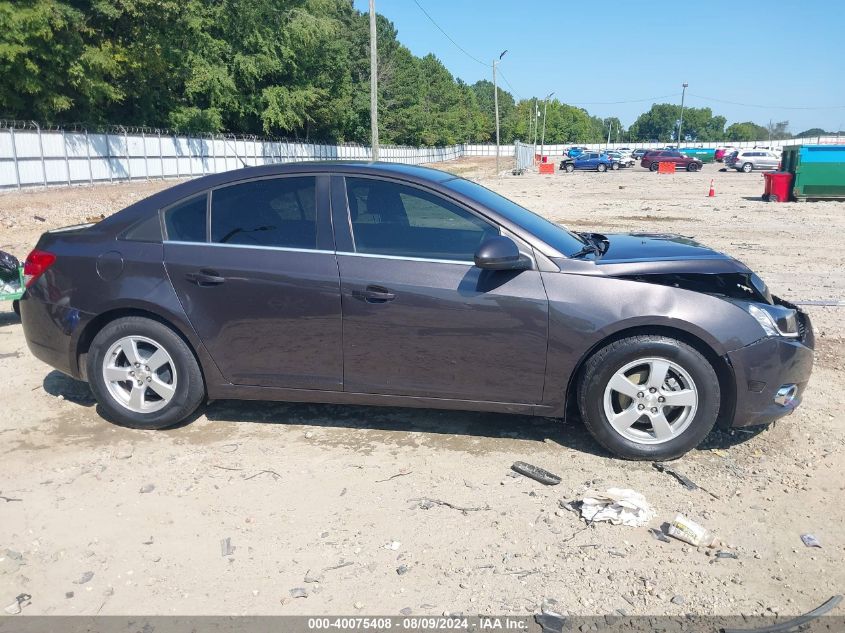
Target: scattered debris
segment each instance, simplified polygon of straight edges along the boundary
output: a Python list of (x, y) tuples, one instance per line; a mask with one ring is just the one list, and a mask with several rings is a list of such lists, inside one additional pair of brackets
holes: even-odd
[(65, 594), (65, 598), (68, 599), (69, 599), (73, 598), (75, 594), (74, 591), (67, 591)]
[(543, 633), (562, 633), (564, 626), (567, 624), (565, 619), (562, 616), (550, 614), (535, 614), (534, 618), (536, 623), (540, 626)]
[(662, 472), (671, 475), (685, 487), (689, 490), (696, 490), (700, 487), (679, 471), (667, 464), (659, 462), (653, 462), (652, 465), (658, 472)]
[(661, 529), (653, 528), (649, 528), (649, 533), (657, 540), (664, 542), (672, 542), (669, 538)]
[(278, 480), (282, 476), (275, 471), (265, 469), (258, 472), (250, 476), (245, 478), (245, 480), (250, 480), (259, 476), (263, 474), (269, 474), (273, 475), (274, 480)]
[(399, 613), (404, 616), (407, 616), (412, 614), (412, 609), (409, 607), (405, 607), (401, 609), (400, 609)]
[(738, 559), (738, 555), (736, 553), (730, 552), (723, 550), (719, 550), (715, 555), (715, 559)]
[(75, 584), (82, 585), (88, 583), (94, 576), (94, 571), (85, 571), (79, 579), (72, 582)]
[(403, 564), (396, 569), (396, 573), (399, 575), (403, 575), (407, 573), (410, 569), (407, 565)]
[(592, 491), (587, 492), (581, 502), (580, 512), (582, 517), (589, 522), (608, 521), (615, 525), (623, 524), (634, 527), (642, 526), (654, 516), (654, 511), (642, 494), (630, 489), (609, 488), (603, 493)]
[(808, 533), (804, 534), (801, 534), (800, 538), (806, 547), (811, 547), (820, 548), (822, 547), (820, 542), (815, 535)]
[(142, 544), (147, 545), (152, 545), (154, 541), (154, 540), (152, 536), (147, 540), (142, 542)]
[(33, 219), (40, 222), (46, 222), (46, 218), (43, 217), (38, 215), (33, 215)]
[(541, 605), (540, 610), (542, 614), (560, 617), (564, 615), (561, 611), (558, 601), (552, 598), (545, 598)]
[(297, 587), (289, 590), (291, 598), (307, 598), (309, 594), (308, 589), (301, 587)]
[(336, 570), (339, 569), (349, 566), (353, 565), (354, 563), (350, 561), (346, 561), (348, 562), (343, 562), (337, 565), (325, 568), (323, 568), (323, 572)]
[(19, 502), (23, 500), (19, 498), (14, 498), (1, 495), (0, 494), (0, 499), (1, 499), (6, 502), (10, 502), (17, 501)]
[(795, 630), (807, 623), (827, 613), (836, 607), (843, 599), (843, 595), (835, 595), (823, 604), (807, 613), (787, 621), (778, 622), (772, 625), (753, 629), (731, 629), (723, 628), (721, 633), (777, 633)]
[(401, 542), (397, 541), (393, 541), (384, 545), (384, 549), (392, 550), (393, 551), (397, 551), (401, 546)]
[(323, 581), (323, 574), (312, 574), (310, 568), (306, 573), (304, 579), (304, 583), (319, 583)]
[(358, 601), (353, 604), (353, 607), (358, 610), (362, 609), (364, 606), (364, 604), (362, 602)]
[(4, 608), (5, 613), (12, 615), (20, 614), (23, 608), (29, 605), (32, 597), (30, 594), (22, 593), (15, 597), (15, 602)]
[(226, 537), (220, 541), (221, 549), (221, 556), (225, 557), (233, 555), (234, 551), (234, 547), (232, 546), (230, 537)]
[(707, 529), (681, 514), (677, 514), (675, 518), (668, 526), (668, 535), (677, 539), (697, 547), (716, 547), (721, 543)]
[(6, 353), (0, 353), (0, 359), (13, 358), (18, 358), (22, 357), (22, 356), (21, 352), (17, 351), (16, 352)]
[(311, 439), (313, 436), (315, 434), (311, 431), (307, 431), (304, 435), (304, 437), (307, 439)]
[(403, 470), (385, 479), (380, 480), (376, 480), (375, 483), (382, 483), (400, 477), (408, 475), (413, 472), (409, 470)]
[(212, 463), (212, 467), (224, 470), (231, 471), (242, 471), (243, 469), (244, 468), (229, 467), (213, 464)]
[(466, 507), (460, 506), (441, 500), (424, 497), (425, 498), (420, 498), (410, 499), (411, 502), (419, 502), (419, 508), (425, 510), (430, 509), (435, 506), (443, 506), (463, 512), (480, 511), (485, 511), (491, 509), (489, 505), (485, 505), (484, 507)]
[(554, 474), (539, 467), (520, 461), (512, 463), (512, 470), (522, 475), (535, 480), (545, 485), (556, 485), (561, 482), (561, 478)]
[(670, 602), (677, 605), (683, 605), (685, 602), (685, 598), (681, 595), (675, 595), (671, 598)]
[(155, 490), (155, 485), (151, 483), (150, 483), (141, 487), (139, 491), (142, 495), (143, 494), (149, 493)]

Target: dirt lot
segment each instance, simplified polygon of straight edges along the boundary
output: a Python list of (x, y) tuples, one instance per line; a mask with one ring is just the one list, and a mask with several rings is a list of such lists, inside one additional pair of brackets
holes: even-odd
[[(0, 312), (0, 376), (4, 390), (0, 440), (0, 518), (0, 609), (24, 591), (34, 596), (25, 614), (363, 614), (533, 613), (550, 597), (570, 614), (798, 614), (845, 590), (845, 505), (845, 395), (844, 308), (808, 307), (818, 334), (817, 366), (803, 407), (766, 431), (714, 433), (702, 447), (674, 464), (709, 492), (688, 490), (647, 463), (625, 463), (607, 456), (576, 422), (488, 414), (290, 404), (215, 402), (190, 426), (159, 432), (132, 431), (101, 421), (87, 387), (51, 370), (30, 356), (18, 321), (11, 312)], [(845, 298), (845, 203), (767, 204), (759, 201), (763, 181), (759, 174), (720, 173), (712, 164), (697, 174), (656, 175), (637, 168), (621, 172), (489, 177), (489, 160), (447, 165), (576, 230), (678, 232), (736, 256), (758, 271), (776, 292), (793, 301)], [(112, 212), (173, 182), (0, 194), (0, 248), (23, 257), (42, 231)], [(657, 510), (654, 527), (682, 512), (715, 531), (739, 558), (715, 558), (711, 552), (654, 539), (646, 529), (598, 524), (588, 528), (557, 502), (579, 498), (587, 488), (628, 487), (641, 491)], [(549, 488), (508, 472), (515, 459), (538, 464), (562, 476), (562, 484)], [(463, 512), (441, 504), (422, 510), (419, 499), (426, 497), (473, 509)], [(823, 548), (805, 548), (799, 535), (815, 533)], [(230, 538), (231, 552), (222, 556), (220, 540)], [(706, 198), (710, 179), (715, 178), (716, 198)]]

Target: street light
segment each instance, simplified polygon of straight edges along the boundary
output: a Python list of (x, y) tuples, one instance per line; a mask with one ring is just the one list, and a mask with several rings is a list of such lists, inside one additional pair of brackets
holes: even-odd
[(499, 163), (500, 149), (500, 133), (499, 122), (498, 99), (498, 95), (496, 77), (496, 71), (497, 65), (508, 51), (506, 49), (499, 55), (498, 60), (493, 60), (493, 76), (494, 98), (495, 121), (496, 135), (496, 173), (498, 177), (500, 167)]
[(547, 102), (555, 93), (551, 91), (544, 99), (543, 123), (541, 141), (541, 150), (540, 155), (542, 161), (542, 157), (544, 154), (544, 141), (546, 124)]
[(678, 131), (678, 150), (681, 146), (681, 140), (683, 120), (684, 101), (685, 95), (685, 91), (688, 86), (688, 83), (682, 83), (682, 96), (680, 116)]

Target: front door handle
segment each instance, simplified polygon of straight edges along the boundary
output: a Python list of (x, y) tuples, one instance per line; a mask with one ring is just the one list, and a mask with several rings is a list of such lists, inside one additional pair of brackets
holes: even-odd
[(192, 272), (186, 274), (186, 279), (190, 282), (202, 287), (207, 287), (216, 286), (225, 283), (225, 278), (221, 276), (215, 271), (207, 269), (201, 269), (200, 271)]
[(369, 303), (385, 303), (395, 299), (395, 294), (390, 292), (388, 289), (381, 286), (369, 285), (363, 290), (352, 290), (352, 297)]

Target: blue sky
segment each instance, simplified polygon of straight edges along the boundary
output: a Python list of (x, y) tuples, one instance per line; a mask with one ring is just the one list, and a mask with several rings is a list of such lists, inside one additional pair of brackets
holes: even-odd
[[(681, 83), (688, 82), (686, 104), (696, 107), (708, 106), (731, 122), (751, 120), (760, 123), (788, 120), (793, 134), (812, 127), (845, 130), (845, 57), (842, 28), (845, 23), (845, 3), (841, 0), (769, 0), (763, 3), (719, 0), (667, 1), (536, 0), (532, 2), (505, 0), (417, 0), (438, 24), (471, 55), (486, 62), (508, 48), (500, 67), (512, 89), (504, 81), (501, 86), (522, 97), (543, 96), (552, 90), (561, 101), (580, 105), (596, 116), (619, 116), (627, 127), (654, 102), (680, 102)], [(454, 75), (470, 83), (491, 76), (491, 70), (459, 51), (424, 15), (413, 0), (376, 0), (376, 10), (390, 19), (398, 29), (400, 41), (418, 56), (433, 52)], [(357, 9), (367, 12), (369, 0), (353, 0)], [(610, 104), (596, 102), (636, 101), (642, 102)]]

